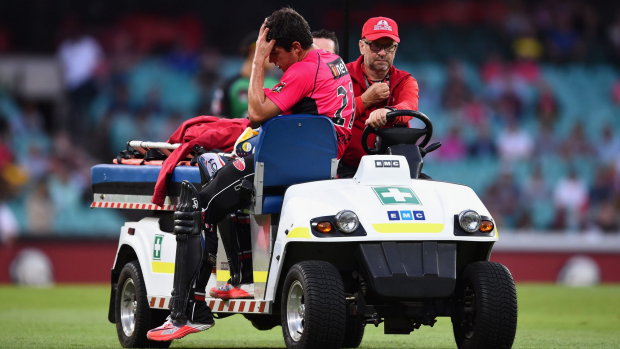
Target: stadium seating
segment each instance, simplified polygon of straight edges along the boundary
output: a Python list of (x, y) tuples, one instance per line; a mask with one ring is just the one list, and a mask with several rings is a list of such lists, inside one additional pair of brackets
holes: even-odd
[[(472, 143), (478, 136), (478, 125), (465, 123), (441, 107), (441, 97), (447, 81), (446, 64), (453, 58), (461, 58), (463, 74), (471, 93), (483, 99), (487, 96), (488, 88), (479, 76), (480, 64), (485, 57), (481, 54), (490, 50), (502, 52), (507, 47), (494, 47), (494, 32), (476, 27), (461, 32), (456, 27), (431, 29), (405, 25), (400, 29), (404, 38), (396, 59), (396, 66), (412, 73), (420, 83), (420, 98), (419, 109), (429, 116), (434, 124), (434, 139), (441, 141), (452, 127), (458, 127), (465, 143)], [(167, 65), (164, 58), (148, 58), (137, 65), (127, 74), (126, 83), (129, 91), (130, 105), (139, 107), (144, 104), (145, 97), (155, 89), (160, 90), (162, 115), (150, 115), (146, 128), (132, 112), (126, 114), (120, 113), (111, 117), (106, 112), (114, 96), (110, 87), (104, 88), (92, 106), (91, 125), (97, 125), (106, 117), (110, 117), (108, 140), (112, 151), (116, 152), (125, 148), (126, 141), (158, 133), (171, 113), (178, 112), (185, 118), (193, 117), (200, 102), (200, 91), (194, 76), (176, 71)], [(542, 78), (551, 88), (560, 106), (558, 119), (553, 134), (558, 142), (565, 140), (577, 122), (581, 122), (590, 144), (596, 146), (603, 128), (608, 125), (620, 131), (620, 107), (612, 102), (610, 96), (611, 87), (620, 77), (617, 69), (607, 63), (558, 65), (544, 64), (540, 66)], [(592, 185), (595, 176), (601, 165), (595, 157), (574, 157), (568, 160), (557, 154), (536, 154), (531, 160), (512, 163), (508, 166), (496, 158), (475, 158), (470, 156), (458, 161), (442, 161), (434, 153), (425, 158), (424, 172), (438, 180), (460, 183), (471, 186), (481, 197), (502, 171), (511, 170), (518, 186), (523, 186), (538, 165), (550, 190), (573, 168), (588, 185)], [(99, 227), (110, 227), (122, 221), (121, 217), (102, 209), (92, 213), (72, 209), (62, 213), (56, 219), (53, 227), (56, 232), (77, 233), (88, 231), (87, 225), (95, 221)], [(535, 139), (540, 136), (540, 127), (536, 114), (535, 104), (538, 97), (538, 86), (530, 83), (525, 90), (523, 111), (518, 124)], [(551, 200), (534, 203), (522, 209), (531, 211), (534, 228), (543, 229), (549, 226), (555, 214), (553, 204)], [(32, 143), (47, 152), (51, 147), (51, 139), (48, 135), (32, 133), (12, 140), (15, 154), (24, 154)], [(11, 125), (20, 124), (20, 107), (7, 94), (0, 91), (0, 115)], [(222, 60), (220, 79), (236, 75), (242, 62), (239, 57), (227, 57)], [(23, 228), (26, 220), (24, 198), (31, 185), (13, 199), (11, 206)], [(490, 133), (496, 135), (504, 128), (504, 122), (495, 115), (490, 115)], [(357, 58), (357, 38), (351, 38), (350, 60)], [(91, 221), (72, 219), (79, 215), (87, 215)], [(458, 44), (460, 51), (455, 53), (454, 47)]]

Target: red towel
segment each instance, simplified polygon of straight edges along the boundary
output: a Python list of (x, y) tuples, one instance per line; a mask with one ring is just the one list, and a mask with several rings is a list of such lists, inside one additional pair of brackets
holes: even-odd
[(251, 127), (251, 122), (247, 119), (222, 119), (212, 116), (199, 116), (184, 122), (172, 135), (168, 140), (168, 143), (184, 143), (173, 151), (171, 155), (165, 160), (160, 171), (151, 202), (156, 205), (163, 206), (167, 193), (167, 184), (177, 164), (187, 156), (195, 145), (201, 145), (205, 150), (218, 149), (227, 152), (231, 151), (235, 142), (239, 136), (247, 127)]

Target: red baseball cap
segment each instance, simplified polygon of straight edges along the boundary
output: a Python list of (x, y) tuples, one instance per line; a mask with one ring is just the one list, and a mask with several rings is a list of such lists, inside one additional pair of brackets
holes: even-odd
[(372, 17), (364, 24), (362, 32), (362, 38), (372, 41), (383, 37), (387, 37), (392, 39), (398, 43), (400, 42), (398, 34), (398, 27), (395, 21), (389, 18), (385, 17)]

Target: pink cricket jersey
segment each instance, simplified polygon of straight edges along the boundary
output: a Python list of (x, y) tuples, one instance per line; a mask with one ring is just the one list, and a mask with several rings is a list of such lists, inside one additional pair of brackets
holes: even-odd
[(334, 124), (338, 140), (338, 159), (342, 156), (347, 145), (351, 138), (355, 106), (352, 82), (345, 64), (338, 55), (326, 52), (321, 49), (317, 49), (309, 52), (303, 60), (294, 64), (286, 71), (278, 84), (271, 90), (265, 89), (266, 96), (272, 101), (283, 111), (283, 115), (290, 114), (304, 114), (323, 115), (329, 117)]

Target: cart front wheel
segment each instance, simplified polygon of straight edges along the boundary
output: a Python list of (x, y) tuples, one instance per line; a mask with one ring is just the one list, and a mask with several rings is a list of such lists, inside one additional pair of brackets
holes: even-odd
[(511, 349), (516, 335), (517, 319), (517, 297), (515, 285), (512, 276), (506, 267), (498, 263), (482, 261), (469, 264), (465, 270), (463, 280), (457, 291), (459, 296), (455, 306), (452, 318), (453, 330), (456, 343), (459, 349)]
[(344, 340), (341, 348), (358, 348), (362, 341), (364, 335), (365, 329), (366, 324), (362, 318), (356, 317), (347, 317), (346, 327)]
[(276, 315), (277, 316), (268, 315), (264, 315), (244, 314), (245, 318), (250, 321), (255, 328), (261, 331), (267, 331), (272, 329), (275, 327), (280, 325), (280, 317)]
[(336, 349), (341, 347), (345, 336), (346, 318), (346, 304), (342, 279), (338, 271), (332, 264), (322, 261), (306, 261), (295, 264), (289, 271), (282, 288), (281, 317), (282, 328), (286, 345), (290, 349), (306, 349), (315, 348)]
[(171, 342), (163, 342), (151, 341), (147, 339), (146, 334), (149, 330), (162, 324), (165, 320), (169, 312), (154, 309), (150, 309), (147, 299), (146, 293), (146, 289), (140, 266), (138, 261), (132, 261), (125, 265), (120, 274), (115, 299), (115, 315), (117, 334), (121, 345), (125, 348), (168, 348)]

